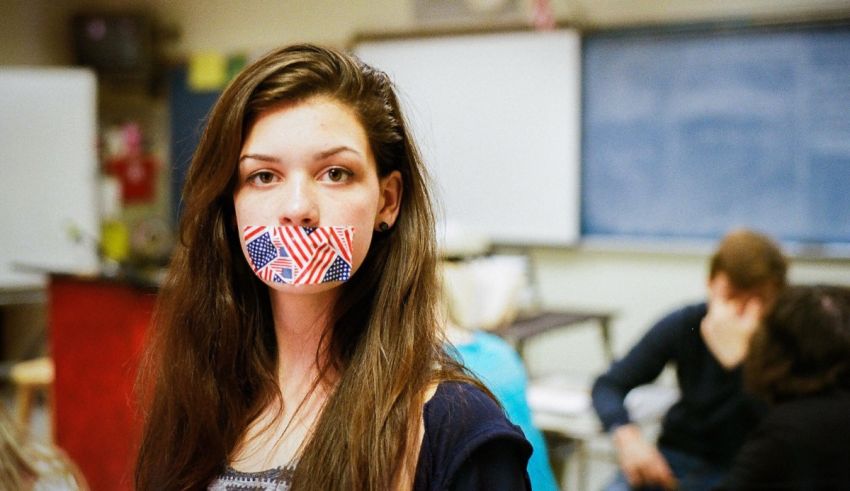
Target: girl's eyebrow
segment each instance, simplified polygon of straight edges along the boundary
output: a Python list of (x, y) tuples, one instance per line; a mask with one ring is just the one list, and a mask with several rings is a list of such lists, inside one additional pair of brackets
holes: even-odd
[(246, 154), (239, 157), (239, 163), (240, 163), (248, 159), (258, 160), (266, 162), (278, 163), (280, 160), (272, 156), (265, 155), (259, 154)]
[(351, 147), (343, 145), (340, 145), (324, 151), (317, 153), (316, 156), (317, 159), (322, 159), (344, 152), (350, 152), (362, 157), (361, 153), (355, 149)]
[[(314, 159), (319, 160), (324, 159), (343, 152), (350, 152), (362, 157), (362, 154), (354, 148), (344, 145), (340, 145), (317, 153)], [(277, 157), (261, 154), (247, 154), (240, 156), (238, 162), (240, 163), (246, 160), (250, 159), (274, 163), (280, 163), (281, 161)]]

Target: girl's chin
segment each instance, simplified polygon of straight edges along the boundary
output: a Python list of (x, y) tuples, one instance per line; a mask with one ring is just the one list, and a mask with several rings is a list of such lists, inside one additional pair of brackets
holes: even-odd
[(272, 292), (278, 292), (283, 294), (304, 295), (314, 294), (327, 292), (335, 289), (341, 286), (345, 282), (341, 281), (332, 281), (315, 284), (298, 284), (266, 283)]

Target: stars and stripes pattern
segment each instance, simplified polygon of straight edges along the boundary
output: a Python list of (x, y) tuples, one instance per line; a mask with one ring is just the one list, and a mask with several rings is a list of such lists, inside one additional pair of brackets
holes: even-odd
[(243, 228), (243, 238), (252, 268), (261, 280), (269, 284), (308, 285), (334, 281), (345, 281), (350, 278), (352, 262), (353, 227), (347, 226), (315, 227), (285, 226), (248, 226)]

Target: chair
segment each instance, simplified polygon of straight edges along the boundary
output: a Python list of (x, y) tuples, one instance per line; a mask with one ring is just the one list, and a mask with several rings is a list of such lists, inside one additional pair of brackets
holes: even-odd
[[(47, 357), (33, 359), (14, 363), (11, 367), (9, 373), (9, 379), (15, 387), (15, 416), (17, 424), (29, 432), (36, 396), (39, 391), (43, 393), (48, 415), (51, 415), (52, 402), (51, 394), (54, 377), (54, 367), (52, 359)], [(52, 434), (48, 430), (47, 435)]]

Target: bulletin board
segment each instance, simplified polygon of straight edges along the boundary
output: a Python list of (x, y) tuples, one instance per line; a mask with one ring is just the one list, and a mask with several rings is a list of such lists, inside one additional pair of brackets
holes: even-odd
[(632, 244), (645, 242), (666, 244), (682, 241), (714, 240), (734, 226), (748, 226), (774, 235), (794, 253), (850, 257), (850, 27), (846, 24), (827, 25), (752, 27), (722, 27), (605, 31), (586, 35), (583, 40), (582, 72), (583, 76), (581, 236), (587, 242)]
[(579, 239), (579, 208), (580, 40), (577, 32), (567, 29), (549, 32), (513, 31), (359, 40), (353, 50), (364, 61), (388, 73), (397, 86), (402, 105), (436, 186), (437, 208), (442, 221), (488, 238), (496, 244), (525, 245), (572, 245)]
[(173, 227), (177, 227), (182, 207), (182, 194), (186, 176), (194, 153), (206, 125), (208, 115), (220, 95), (221, 90), (211, 90), (199, 91), (191, 89), (188, 82), (189, 72), (187, 64), (179, 64), (169, 68), (167, 74), (169, 95), (170, 133), (170, 152), (172, 165), (171, 174), (171, 201), (172, 205), (171, 216)]
[(94, 73), (86, 69), (58, 68), (7, 68), (0, 69), (0, 194), (3, 198), (0, 214), (3, 236), (0, 240), (0, 287), (9, 289), (38, 287), (45, 284), (45, 271), (68, 272), (92, 272), (98, 268), (97, 245), (99, 238), (97, 130), (97, 83)]

